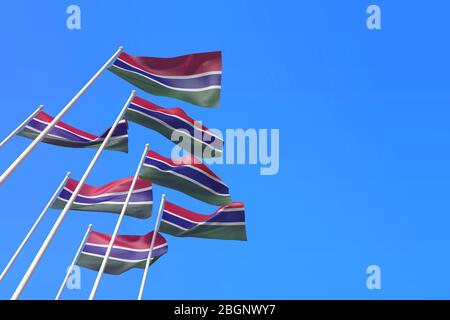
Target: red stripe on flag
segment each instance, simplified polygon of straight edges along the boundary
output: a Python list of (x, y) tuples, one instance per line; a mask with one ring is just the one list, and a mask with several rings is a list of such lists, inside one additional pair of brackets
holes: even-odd
[[(74, 133), (75, 134), (91, 140), (94, 140), (98, 137), (94, 135), (78, 129), (71, 126), (61, 121), (57, 123), (57, 127), (58, 126), (67, 130)], [(41, 121), (48, 123), (52, 122), (54, 118), (44, 112), (40, 112), (35, 118)]]
[(185, 76), (199, 74), (214, 71), (222, 71), (222, 62), (221, 51), (213, 52), (199, 53), (169, 58), (140, 57), (128, 55), (127, 53), (122, 53), (119, 57), (119, 59), (136, 67), (153, 74), (163, 76)]
[(219, 208), (216, 212), (223, 211), (221, 210), (228, 209), (244, 209), (244, 203), (240, 202), (234, 202), (228, 205), (225, 205)]
[[(97, 196), (108, 193), (125, 192), (129, 191), (134, 177), (129, 177), (127, 178), (121, 179), (100, 187), (84, 184), (80, 191), (80, 195), (89, 196)], [(150, 187), (152, 186), (152, 183), (146, 180), (138, 178), (134, 190), (137, 190)], [(73, 179), (69, 179), (66, 184), (66, 187), (73, 192), (76, 188), (79, 182)]]
[[(118, 246), (131, 249), (139, 249), (137, 250), (145, 249), (149, 250), (151, 240), (154, 232), (151, 232), (143, 236), (129, 235), (117, 235), (113, 246)], [(111, 239), (111, 235), (92, 231), (87, 241), (87, 242), (91, 244), (104, 245), (108, 245)], [(155, 247), (162, 245), (168, 242), (166, 240), (160, 233), (158, 233), (155, 240)]]
[(198, 223), (203, 222), (214, 216), (220, 212), (225, 209), (239, 209), (244, 208), (244, 204), (240, 202), (233, 202), (232, 204), (226, 205), (221, 207), (212, 214), (206, 215), (196, 213), (176, 205), (168, 201), (166, 201), (164, 205), (164, 210), (166, 210), (177, 215)]

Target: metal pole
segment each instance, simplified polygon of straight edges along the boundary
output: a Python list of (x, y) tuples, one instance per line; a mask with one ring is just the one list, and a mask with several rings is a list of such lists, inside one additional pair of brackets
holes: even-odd
[(44, 106), (42, 105), (41, 105), (25, 120), (12, 132), (0, 143), (0, 148), (4, 146), (7, 142), (19, 132), (39, 113), (43, 110)]
[(5, 268), (0, 276), (0, 281), (2, 281), (5, 276), (18, 256), (21, 252), (31, 236), (34, 232), (43, 218), (46, 213), (50, 208), (59, 195), (61, 191), (64, 187), (71, 174), (72, 173), (68, 172), (65, 177), (45, 207), (24, 239)]
[(146, 144), (145, 148), (138, 166), (131, 186), (128, 193), (123, 207), (118, 219), (113, 233), (110, 240), (109, 244), (98, 273), (90, 295), (89, 300), (94, 300), (95, 296), (97, 290), (111, 252), (121, 224), (128, 206), (131, 196), (140, 173), (141, 169), (146, 157), (149, 148), (149, 144)]
[(79, 193), (96, 163), (104, 150), (117, 126), (120, 121), (123, 117), (127, 109), (129, 104), (135, 95), (137, 93), (133, 90), (131, 94), (107, 135), (101, 145), (80, 181), (79, 182), (71, 197), (64, 208), (34, 259), (10, 300), (17, 300), (20, 296), (41, 259), (59, 228), (61, 224)]
[(123, 51), (123, 47), (119, 47), (115, 54), (100, 68), (97, 72), (85, 85), (69, 102), (60, 112), (53, 120), (35, 139), (9, 167), (0, 177), (0, 187), (7, 179), (18, 167), (23, 161), (34, 149), (45, 137), (55, 126), (60, 120), (73, 106), (79, 99), (82, 95), (93, 83), (108, 67), (118, 56)]
[(159, 225), (161, 218), (165, 202), (165, 194), (162, 195), (162, 196), (158, 214), (151, 242), (149, 251), (143, 276), (138, 297), (138, 300), (142, 300), (142, 298), (145, 286), (148, 273), (149, 266), (152, 259), (152, 256), (154, 245), (159, 228)]
[(89, 224), (89, 225), (83, 239), (82, 240), (79, 247), (77, 252), (69, 268), (66, 273), (66, 275), (57, 294), (55, 298), (55, 300), (59, 300), (60, 297), (63, 291), (67, 281), (71, 273), (73, 268), (76, 263), (89, 236), (92, 228), (92, 224)]

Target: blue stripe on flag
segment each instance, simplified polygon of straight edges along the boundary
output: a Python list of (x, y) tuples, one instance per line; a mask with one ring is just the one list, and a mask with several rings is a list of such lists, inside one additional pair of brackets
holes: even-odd
[[(149, 250), (143, 251), (134, 251), (131, 249), (125, 249), (112, 247), (114, 248), (111, 250), (110, 257), (113, 258), (124, 259), (138, 262), (147, 259), (148, 257)], [(82, 253), (89, 253), (104, 256), (106, 253), (107, 247), (91, 245), (87, 243), (84, 247)], [(152, 255), (153, 258), (165, 254), (168, 250), (167, 246), (162, 247), (153, 250)]]
[(162, 170), (167, 171), (172, 171), (190, 178), (196, 181), (200, 184), (205, 186), (213, 190), (218, 193), (227, 195), (229, 194), (229, 190), (227, 186), (217, 181), (212, 179), (199, 171), (198, 171), (187, 166), (173, 166), (175, 167), (170, 166), (165, 163), (152, 158), (146, 157), (145, 164), (154, 166)]

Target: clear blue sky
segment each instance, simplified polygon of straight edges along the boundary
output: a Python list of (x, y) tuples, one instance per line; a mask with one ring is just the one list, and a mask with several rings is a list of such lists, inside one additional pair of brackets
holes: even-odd
[[(182, 107), (194, 117), (215, 128), (279, 128), (281, 136), (280, 171), (277, 176), (260, 176), (258, 166), (213, 166), (214, 170), (229, 186), (235, 201), (245, 201), (249, 239), (248, 243), (167, 237), (170, 247), (169, 252), (151, 268), (145, 299), (189, 299), (418, 298), (449, 298), (450, 224), (448, 193), (450, 185), (449, 118), (450, 114), (448, 22), (449, 2), (439, 1), (418, 4), (407, 1), (252, 1), (169, 1), (48, 1), (18, 1), (2, 3), (0, 12), (1, 60), (3, 64), (0, 78), (3, 119), (0, 134), (2, 138), (42, 102), (48, 112), (55, 115), (120, 44), (132, 55), (173, 56), (195, 52), (223, 50), (223, 75), (222, 105), (215, 109), (196, 107), (180, 101), (139, 93), (145, 98), (166, 107)], [(4, 266), (68, 169), (79, 180), (95, 150), (76, 150), (41, 145), (0, 190), (2, 205), (0, 241), (0, 268)], [(71, 212), (23, 294), (26, 299), (52, 299), (56, 292), (87, 225), (92, 222), (97, 232), (112, 232), (116, 216), (111, 214)], [(106, 72), (63, 120), (89, 132), (99, 133), (111, 125), (132, 87), (112, 74)], [(87, 181), (97, 186), (132, 174), (146, 142), (166, 156), (172, 145), (158, 134), (130, 123), (130, 154), (106, 152)], [(0, 298), (9, 299), (59, 212), (51, 211), (14, 267), (0, 286)], [(136, 269), (120, 276), (105, 276), (98, 292), (98, 299), (135, 299), (143, 270)], [(155, 199), (166, 191), (170, 200), (198, 212), (213, 212), (215, 208), (176, 192), (155, 186)], [(0, 151), (0, 169), (4, 170), (30, 141), (18, 137)], [(83, 269), (81, 290), (65, 291), (65, 299), (87, 299), (96, 274)], [(366, 27), (366, 7), (373, 3), (380, 5), (382, 12), (382, 31), (369, 31)], [(120, 233), (143, 234), (153, 227), (155, 215), (149, 220), (126, 219)], [(382, 291), (366, 289), (366, 267), (373, 264), (380, 265), (382, 272)], [(66, 28), (66, 7), (77, 3), (82, 9), (82, 29), (71, 31)]]

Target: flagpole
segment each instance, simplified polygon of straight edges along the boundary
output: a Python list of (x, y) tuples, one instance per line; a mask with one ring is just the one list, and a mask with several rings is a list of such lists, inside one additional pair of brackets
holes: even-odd
[(133, 191), (140, 173), (142, 167), (149, 149), (149, 144), (146, 144), (140, 161), (135, 174), (131, 185), (126, 198), (124, 205), (118, 219), (113, 233), (110, 240), (108, 247), (97, 275), (96, 279), (89, 297), (89, 300), (93, 300), (97, 291), (100, 282), (102, 277), (116, 238), (121, 224), (127, 209)]
[(60, 120), (73, 106), (85, 92), (94, 82), (123, 51), (123, 47), (119, 47), (117, 51), (114, 54), (97, 72), (60, 112), (47, 126), (33, 141), (11, 165), (5, 171), (0, 177), (0, 187), (7, 179), (18, 167), (24, 160), (34, 149), (56, 125)]
[(0, 277), (0, 281), (2, 281), (17, 258), (32, 235), (45, 215), (59, 195), (61, 191), (64, 187), (71, 174), (72, 173), (68, 172), (65, 177), (45, 207), (41, 213), (16, 251), (1, 274)]
[(17, 300), (20, 296), (37, 266), (59, 228), (61, 224), (79, 193), (99, 158), (106, 147), (118, 124), (123, 117), (132, 99), (133, 99), (137, 91), (133, 90), (110, 130), (105, 138), (78, 184), (69, 200), (58, 218), (44, 242), (38, 252), (11, 298), (11, 300)]
[(157, 234), (158, 234), (159, 226), (165, 202), (165, 194), (162, 195), (162, 196), (158, 214), (157, 219), (155, 224), (155, 228), (153, 234), (149, 250), (149, 254), (147, 258), (146, 264), (142, 279), (139, 293), (137, 301), (138, 300), (142, 300), (142, 298), (145, 286), (148, 273), (149, 266), (152, 259), (152, 255)]
[(25, 120), (12, 132), (0, 143), (0, 148), (2, 147), (13, 137), (25, 127), (37, 114), (43, 110), (44, 106), (42, 105), (41, 105)]
[(77, 252), (69, 268), (66, 273), (66, 275), (57, 294), (55, 298), (55, 300), (59, 300), (60, 297), (63, 291), (67, 281), (71, 273), (74, 266), (79, 258), (79, 257), (86, 242), (91, 232), (92, 226), (90, 223), (85, 234), (81, 242)]

